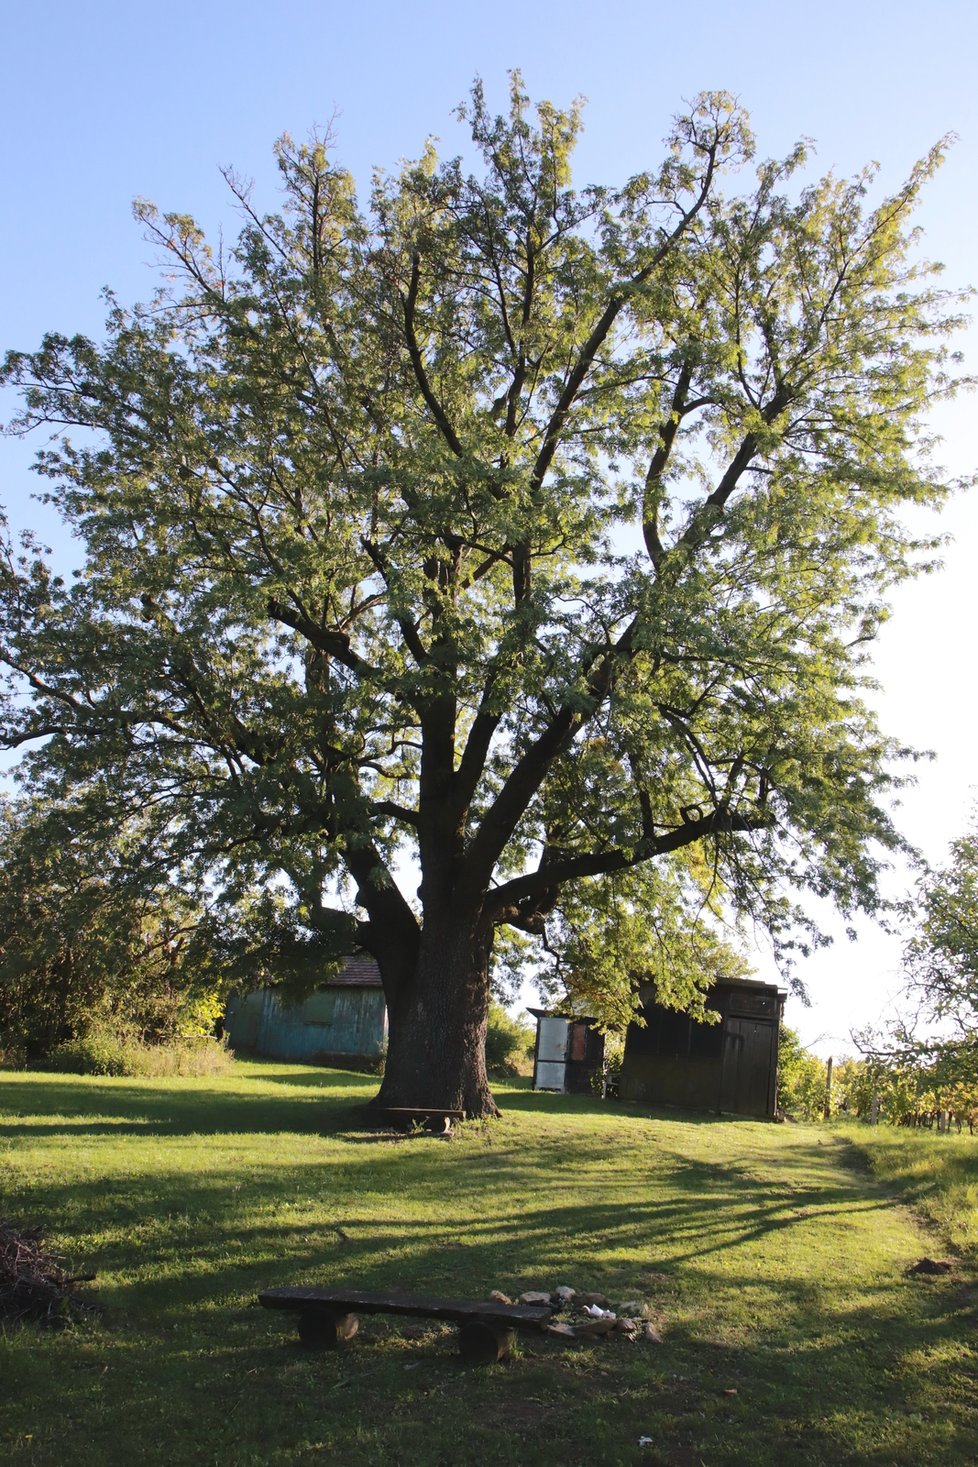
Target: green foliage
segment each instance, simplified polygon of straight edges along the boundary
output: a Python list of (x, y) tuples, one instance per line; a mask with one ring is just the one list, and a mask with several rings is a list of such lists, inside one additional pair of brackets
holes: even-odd
[(849, 1113), (864, 1119), (872, 1114), (874, 1102), (879, 1119), (893, 1124), (934, 1126), (939, 1112), (952, 1113), (958, 1126), (967, 1122), (970, 1130), (978, 1120), (978, 1081), (972, 1076), (963, 1078), (956, 1059), (949, 1064), (942, 1058), (930, 1059), (927, 1052), (918, 1055), (905, 1049), (872, 1054), (859, 1061), (846, 1061), (838, 1088), (845, 1101), (843, 1108)]
[(108, 1076), (120, 1076), (134, 1073), (128, 1051), (132, 1045), (116, 1033), (99, 1026), (93, 1026), (84, 1037), (68, 1040), (54, 1047), (47, 1058), (52, 1070), (68, 1073)]
[(564, 890), (548, 930), (555, 956), (552, 967), (538, 975), (537, 982), (552, 1004), (561, 1004), (564, 994), (572, 994), (574, 1010), (594, 1017), (603, 1025), (623, 1032), (638, 1010), (640, 985), (654, 983), (658, 1003), (703, 1017), (706, 1011), (706, 993), (710, 983), (748, 976), (749, 966), (737, 947), (723, 934), (719, 898), (694, 848), (667, 865), (644, 865), (616, 876), (585, 880)]
[(491, 1001), (488, 1012), (485, 1051), (487, 1069), (490, 1075), (503, 1076), (512, 1076), (519, 1073), (533, 1047), (534, 1031), (531, 1026), (519, 1018), (511, 1016), (503, 1006), (495, 1001)]
[[(696, 921), (687, 948), (672, 939), (698, 905), (735, 908), (768, 925), (782, 954), (805, 934), (795, 890), (874, 910), (880, 861), (902, 842), (887, 812), (901, 750), (877, 728), (862, 647), (886, 616), (888, 589), (928, 561), (934, 542), (906, 529), (905, 507), (940, 503), (951, 487), (930, 462), (925, 412), (952, 389), (945, 340), (959, 310), (915, 253), (912, 209), (942, 156), (935, 147), (890, 197), (878, 196), (874, 175), (802, 181), (807, 148), (758, 164), (746, 115), (725, 93), (704, 93), (676, 122), (661, 163), (621, 184), (574, 189), (570, 163), (581, 111), (531, 105), (515, 73), (506, 114), (494, 117), (478, 83), (459, 115), (474, 141), (474, 172), (432, 148), (362, 199), (323, 139), (277, 144), (283, 208), (266, 214), (232, 173), (226, 176), (245, 221), (235, 242), (214, 254), (193, 219), (140, 202), (136, 215), (167, 261), (166, 284), (146, 307), (111, 302), (104, 342), (49, 334), (36, 352), (11, 351), (2, 376), (24, 392), (14, 431), (53, 433), (37, 462), (84, 559), (76, 580), (62, 582), (30, 539), (0, 562), (0, 659), (7, 672), (0, 737), (24, 753), (24, 780), (92, 832), (137, 816), (161, 864), (232, 904), (257, 887), (278, 904), (282, 957), (333, 959), (354, 937), (378, 957), (392, 1002), (390, 1076), (399, 1068), (404, 1017), (442, 1007), (415, 992), (421, 972), (485, 1005), (493, 931), (505, 925), (555, 950), (584, 1002), (622, 1020), (641, 947), (677, 1003), (696, 1002), (702, 972), (732, 960), (711, 917)], [(406, 855), (421, 869), (417, 903), (396, 885)]]
[(964, 1116), (978, 1114), (978, 833), (974, 828), (951, 844), (949, 861), (944, 868), (925, 871), (918, 880), (916, 892), (902, 907), (910, 932), (904, 948), (904, 1015), (882, 1032), (867, 1030), (858, 1037), (877, 1088), (889, 1113), (899, 1116), (949, 1108)]
[(0, 803), (0, 1044), (16, 1057), (40, 1059), (62, 1045), (91, 1036), (94, 1056), (107, 1034), (120, 1030), (155, 1043), (194, 1039), (211, 1034), (223, 1006), (224, 985), (219, 958), (219, 928), (205, 904), (174, 883), (146, 875), (133, 831), (116, 832), (112, 840), (79, 837), (56, 809)]
[(150, 1077), (219, 1075), (231, 1069), (232, 1057), (224, 1044), (208, 1035), (177, 1037), (150, 1045), (134, 1033), (95, 1022), (84, 1035), (55, 1046), (46, 1057), (45, 1068), (65, 1073), (101, 1076), (135, 1076)]
[(938, 1085), (969, 1084), (978, 1090), (978, 831), (974, 828), (951, 844), (949, 863), (942, 869), (925, 873), (920, 879), (914, 899), (908, 903), (904, 914), (914, 925), (904, 951), (907, 996), (915, 1016), (898, 1027), (894, 1046), (932, 1070)]
[(796, 1032), (783, 1026), (780, 1035), (777, 1089), (777, 1105), (779, 1111), (791, 1117), (810, 1121), (822, 1118), (826, 1097), (826, 1062), (802, 1048)]

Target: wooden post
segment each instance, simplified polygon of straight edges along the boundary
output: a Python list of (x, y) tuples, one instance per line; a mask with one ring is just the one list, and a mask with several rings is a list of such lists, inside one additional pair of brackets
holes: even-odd
[(823, 1110), (823, 1120), (831, 1120), (831, 1091), (833, 1064), (833, 1057), (829, 1056), (826, 1065), (825, 1098)]
[(458, 1341), (460, 1353), (467, 1362), (475, 1364), (491, 1364), (508, 1357), (516, 1332), (491, 1321), (477, 1320), (466, 1321), (459, 1330)]
[(358, 1316), (351, 1313), (339, 1314), (329, 1310), (309, 1309), (300, 1314), (298, 1329), (300, 1343), (307, 1349), (335, 1349), (344, 1341), (352, 1339), (357, 1332), (359, 1324)]
[(872, 1098), (869, 1119), (869, 1123), (874, 1126), (878, 1125), (880, 1104), (879, 1095), (878, 1091), (874, 1091)]

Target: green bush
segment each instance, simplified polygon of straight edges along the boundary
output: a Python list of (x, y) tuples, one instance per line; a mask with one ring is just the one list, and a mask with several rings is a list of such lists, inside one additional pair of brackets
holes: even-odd
[(826, 1093), (826, 1066), (824, 1061), (805, 1050), (793, 1030), (783, 1026), (780, 1037), (778, 1069), (778, 1111), (793, 1118), (815, 1120), (822, 1116)]
[(487, 1071), (492, 1075), (512, 1076), (520, 1072), (521, 1062), (525, 1062), (532, 1050), (534, 1031), (528, 1024), (509, 1015), (500, 1003), (492, 1000), (489, 1010), (485, 1050)]
[(172, 1039), (166, 1043), (148, 1044), (136, 1036), (106, 1028), (94, 1028), (86, 1034), (59, 1045), (48, 1056), (45, 1068), (61, 1072), (105, 1076), (202, 1076), (222, 1073), (230, 1068), (233, 1057), (224, 1043), (212, 1038), (197, 1036)]
[(27, 1068), (27, 1052), (24, 1046), (0, 1036), (0, 1070), (15, 1070)]

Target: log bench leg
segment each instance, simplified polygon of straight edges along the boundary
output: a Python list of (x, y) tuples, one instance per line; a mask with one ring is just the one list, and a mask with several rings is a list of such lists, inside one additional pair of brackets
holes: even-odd
[(459, 1328), (458, 1341), (460, 1353), (467, 1362), (475, 1364), (489, 1364), (505, 1359), (509, 1354), (515, 1338), (515, 1331), (505, 1326), (482, 1320), (469, 1320)]
[(327, 1309), (306, 1309), (299, 1315), (298, 1332), (300, 1342), (306, 1349), (335, 1349), (344, 1341), (352, 1339), (357, 1332), (359, 1324), (357, 1315), (350, 1313), (340, 1314)]

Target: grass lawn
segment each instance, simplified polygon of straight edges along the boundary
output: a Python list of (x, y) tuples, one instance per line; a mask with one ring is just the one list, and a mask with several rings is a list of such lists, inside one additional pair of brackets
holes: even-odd
[[(337, 1462), (395, 1467), (515, 1464), (657, 1464), (672, 1467), (811, 1464), (972, 1464), (978, 1457), (975, 1330), (978, 1302), (966, 1256), (950, 1276), (918, 1280), (904, 1276), (912, 1261), (948, 1247), (898, 1199), (910, 1165), (870, 1168), (860, 1142), (818, 1128), (699, 1118), (501, 1088), (502, 1121), (464, 1126), (456, 1139), (376, 1137), (358, 1130), (350, 1109), (376, 1089), (366, 1077), (296, 1066), (238, 1063), (228, 1079), (149, 1081), (10, 1073), (0, 1074), (0, 1216), (42, 1224), (74, 1269), (97, 1271), (102, 1315), (61, 1334), (21, 1327), (0, 1335), (0, 1461), (13, 1464), (212, 1464), (216, 1467)], [(566, 1284), (648, 1302), (663, 1343), (573, 1342), (524, 1335), (516, 1358), (488, 1369), (464, 1366), (447, 1327), (367, 1317), (350, 1348), (321, 1354), (299, 1349), (292, 1317), (255, 1307), (259, 1287), (303, 1281), (473, 1296)], [(978, 1179), (978, 1138), (947, 1138), (963, 1171)], [(932, 1136), (898, 1139), (932, 1147)]]

